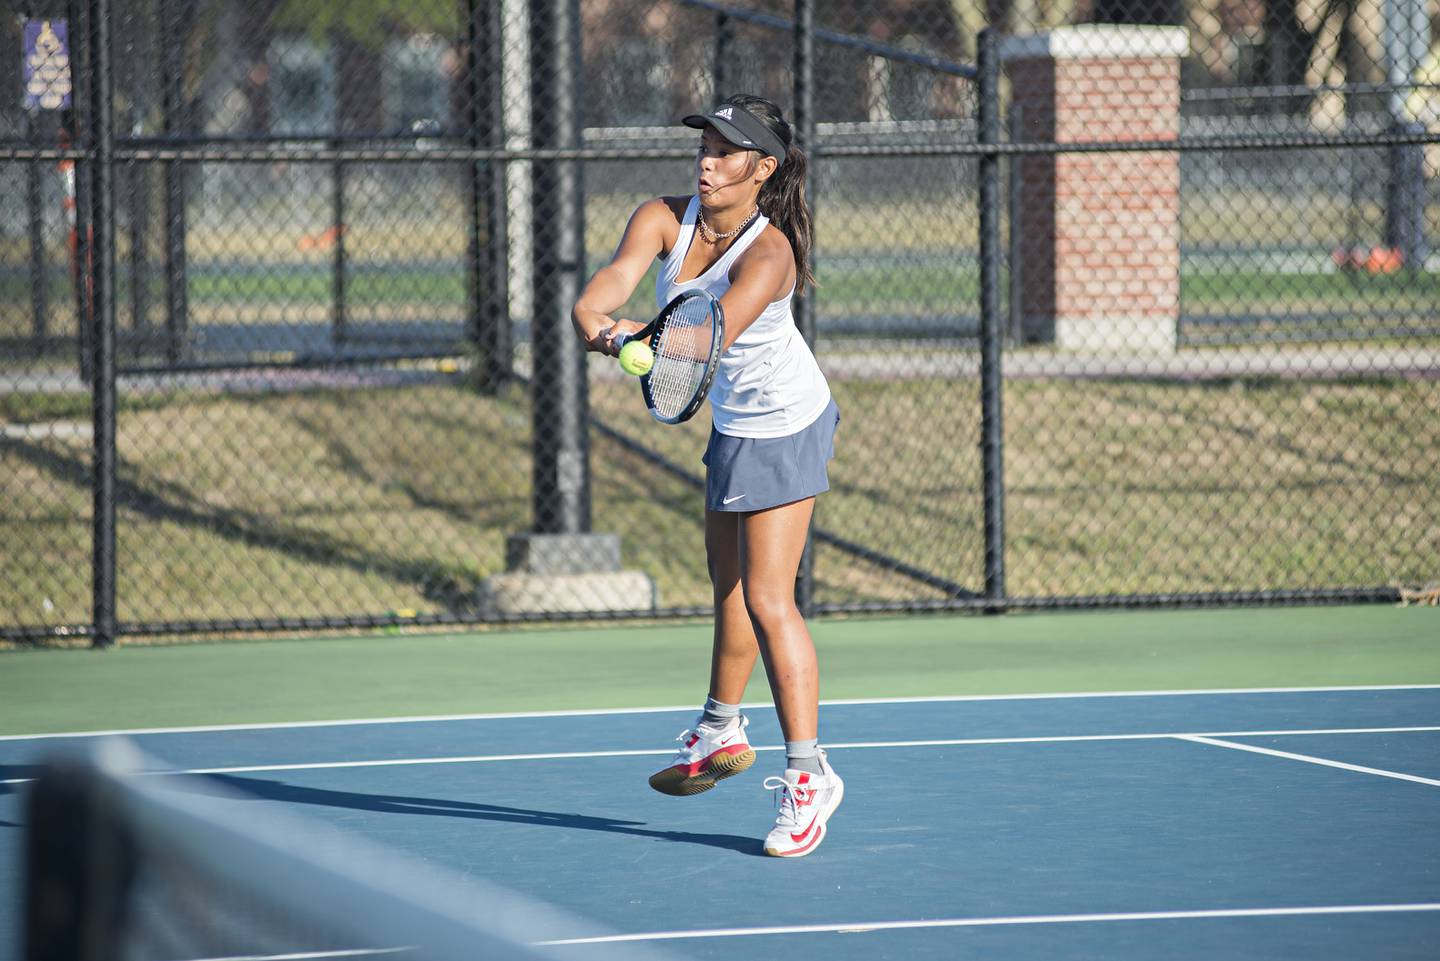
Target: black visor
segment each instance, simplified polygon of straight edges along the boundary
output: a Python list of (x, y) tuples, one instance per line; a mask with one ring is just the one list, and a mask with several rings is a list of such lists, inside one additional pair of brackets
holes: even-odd
[(682, 121), (685, 126), (699, 129), (712, 125), (726, 140), (739, 146), (759, 151), (783, 164), (786, 154), (786, 148), (782, 141), (760, 120), (741, 107), (731, 104), (723, 104), (707, 114), (697, 114), (686, 116)]

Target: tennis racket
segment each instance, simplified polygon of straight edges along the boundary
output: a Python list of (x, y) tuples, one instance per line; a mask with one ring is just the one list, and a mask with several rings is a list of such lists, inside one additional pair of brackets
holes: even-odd
[(652, 415), (662, 423), (677, 424), (690, 419), (704, 402), (715, 373), (724, 340), (724, 317), (720, 302), (708, 292), (696, 290), (679, 294), (643, 329), (632, 334), (618, 334), (614, 341), (617, 349), (630, 340), (648, 338), (654, 359), (651, 369), (640, 377), (643, 398)]

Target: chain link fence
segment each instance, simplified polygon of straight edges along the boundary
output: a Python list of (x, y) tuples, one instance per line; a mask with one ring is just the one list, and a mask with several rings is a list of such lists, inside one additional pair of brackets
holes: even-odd
[[(0, 436), (0, 639), (19, 642), (146, 635), (709, 613), (701, 494), (706, 417), (674, 429), (650, 421), (633, 382), (607, 359), (584, 355), (569, 328), (569, 306), (645, 198), (692, 193), (694, 137), (677, 118), (742, 89), (782, 103), (811, 150), (818, 287), (797, 309), (844, 414), (830, 493), (820, 499), (800, 592), (808, 612), (1399, 599), (1440, 580), (1434, 480), (1440, 473), (1440, 13), (1433, 0), (1233, 6), (1190, 0), (1043, 3), (552, 0), (18, 0), (0, 38)], [(651, 278), (622, 313), (643, 320), (655, 311)]]

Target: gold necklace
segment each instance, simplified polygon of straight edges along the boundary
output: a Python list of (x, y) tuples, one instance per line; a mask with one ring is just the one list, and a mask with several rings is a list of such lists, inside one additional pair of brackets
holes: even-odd
[(758, 213), (758, 204), (735, 229), (722, 234), (715, 232), (705, 221), (702, 213), (697, 213), (697, 219), (704, 240), (712, 245), (736, 236), (748, 226)]

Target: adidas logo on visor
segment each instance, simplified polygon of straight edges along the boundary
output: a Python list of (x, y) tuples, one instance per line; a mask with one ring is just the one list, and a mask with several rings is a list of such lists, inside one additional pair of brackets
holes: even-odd
[(733, 109), (727, 106), (716, 111), (716, 116), (726, 120), (733, 120)]

